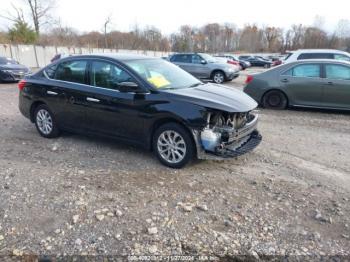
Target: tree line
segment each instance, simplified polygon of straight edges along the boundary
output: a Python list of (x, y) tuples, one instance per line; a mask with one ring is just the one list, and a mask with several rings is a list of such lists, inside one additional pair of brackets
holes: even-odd
[[(287, 29), (273, 26), (259, 26), (255, 24), (247, 24), (241, 28), (232, 23), (219, 24), (215, 23), (209, 23), (200, 27), (194, 27), (190, 25), (182, 25), (177, 32), (167, 35), (162, 34), (160, 30), (153, 26), (140, 27), (137, 23), (129, 32), (122, 32), (109, 27), (113, 18), (110, 16), (106, 18), (101, 31), (94, 31), (82, 33), (71, 27), (62, 26), (61, 22), (52, 18), (51, 11), (55, 6), (55, 0), (21, 0), (24, 5), (24, 10), (13, 5), (13, 10), (0, 15), (13, 23), (7, 31), (0, 32), (0, 43), (27, 44), (79, 47), (125, 49), (183, 52), (187, 51), (216, 53), (221, 52), (282, 52), (303, 48), (329, 48), (350, 51), (350, 21), (342, 18), (332, 33), (323, 29), (323, 17), (316, 17), (313, 25), (296, 24)], [(26, 10), (29, 15), (25, 15)]]

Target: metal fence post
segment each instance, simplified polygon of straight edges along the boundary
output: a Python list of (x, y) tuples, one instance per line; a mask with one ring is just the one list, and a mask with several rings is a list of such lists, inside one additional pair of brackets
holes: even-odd
[(37, 54), (36, 45), (33, 45), (35, 59), (37, 67), (38, 68), (39, 68), (39, 64)]

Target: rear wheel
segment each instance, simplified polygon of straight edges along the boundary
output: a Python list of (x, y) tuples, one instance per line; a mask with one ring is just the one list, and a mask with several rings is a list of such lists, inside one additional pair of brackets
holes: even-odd
[(267, 92), (263, 97), (262, 101), (263, 107), (273, 109), (284, 109), (287, 107), (288, 103), (287, 97), (280, 91), (276, 90), (272, 90), (272, 91)]
[(169, 167), (174, 168), (181, 168), (193, 159), (195, 150), (193, 142), (188, 131), (184, 129), (181, 125), (174, 123), (169, 123), (161, 126), (157, 129), (154, 135), (153, 140), (153, 149), (157, 157), (161, 163)]
[(59, 130), (56, 122), (54, 116), (46, 104), (41, 104), (35, 109), (34, 116), (34, 121), (37, 129), (40, 135), (46, 138), (53, 138), (59, 136)]
[(225, 80), (225, 76), (223, 72), (219, 71), (215, 71), (213, 74), (212, 79), (216, 84), (222, 84)]

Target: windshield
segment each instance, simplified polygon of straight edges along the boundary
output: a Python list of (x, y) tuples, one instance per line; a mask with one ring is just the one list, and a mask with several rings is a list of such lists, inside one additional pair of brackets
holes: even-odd
[(287, 53), (287, 55), (284, 59), (285, 61), (294, 53)]
[(206, 54), (202, 54), (202, 53), (199, 55), (209, 63), (215, 63), (217, 61), (213, 56)]
[(2, 57), (0, 57), (0, 64), (4, 65), (9, 64), (18, 64), (16, 61), (10, 58)]
[(187, 88), (197, 86), (203, 84), (199, 80), (194, 77), (177, 66), (173, 64), (162, 59), (141, 59), (137, 60), (124, 61), (129, 66), (140, 75), (140, 76), (154, 87), (158, 89), (176, 89)]

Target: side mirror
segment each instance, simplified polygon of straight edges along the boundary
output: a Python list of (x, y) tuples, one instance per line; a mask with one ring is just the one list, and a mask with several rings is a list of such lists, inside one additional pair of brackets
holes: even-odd
[(199, 62), (202, 64), (206, 64), (207, 63), (204, 59)]
[(137, 83), (133, 82), (129, 81), (131, 82), (122, 82), (118, 83), (118, 87), (119, 91), (124, 92), (136, 92), (140, 90), (139, 85)]

